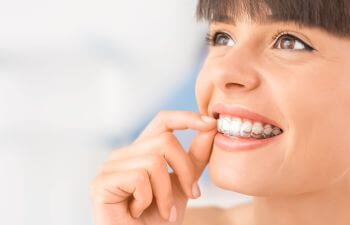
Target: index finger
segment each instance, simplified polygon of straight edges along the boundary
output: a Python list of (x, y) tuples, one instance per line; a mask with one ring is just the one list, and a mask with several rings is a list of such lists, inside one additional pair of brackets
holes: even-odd
[(207, 131), (211, 130), (215, 128), (217, 124), (215, 119), (207, 116), (203, 116), (198, 113), (190, 111), (185, 111), (177, 110), (169, 111), (160, 111), (157, 115), (148, 125), (135, 141), (136, 142), (152, 137), (159, 135), (162, 133), (177, 130), (191, 129), (199, 131)]
[(189, 149), (188, 154), (190, 157), (193, 163), (195, 168), (196, 173), (195, 171), (196, 181), (200, 177), (203, 171), (208, 163), (211, 156), (211, 153), (213, 146), (214, 139), (217, 132), (216, 130), (211, 130), (213, 131), (203, 132), (199, 132), (193, 139)]

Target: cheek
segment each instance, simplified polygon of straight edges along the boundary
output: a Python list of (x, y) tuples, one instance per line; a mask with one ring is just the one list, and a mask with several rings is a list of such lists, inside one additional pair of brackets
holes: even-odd
[(344, 174), (350, 165), (350, 134), (346, 128), (350, 126), (350, 122), (349, 118), (350, 112), (350, 89), (345, 86), (350, 80), (343, 71), (329, 70), (322, 70), (318, 69), (319, 73), (314, 72), (307, 74), (309, 77), (305, 80), (301, 79), (290, 93), (300, 93), (295, 96), (289, 95), (290, 102), (296, 103), (290, 105), (290, 110), (291, 114), (287, 117), (292, 118), (290, 130), (290, 147), (287, 153), (296, 162), (301, 162), (296, 164), (304, 165), (305, 177), (310, 176), (314, 181), (314, 185), (325, 186)]
[(213, 93), (213, 86), (212, 82), (210, 78), (210, 73), (208, 69), (204, 66), (197, 78), (196, 83), (195, 91), (197, 104), (199, 109), (200, 114), (208, 114), (208, 106)]
[(284, 88), (278, 90), (275, 94), (278, 98), (277, 104), (281, 107), (289, 125), (287, 139), (287, 143), (284, 154), (284, 164), (281, 170), (289, 171), (286, 175), (293, 174), (294, 177), (300, 181), (312, 180), (313, 187), (309, 186), (308, 188), (320, 188), (328, 185), (333, 182), (347, 170), (350, 166), (350, 134), (346, 128), (350, 126), (350, 90), (349, 86), (350, 78), (350, 69), (345, 67), (345, 63), (338, 64), (321, 61), (308, 66), (302, 66), (299, 68), (289, 68), (285, 70), (290, 72), (284, 74), (280, 70), (278, 74), (283, 75), (279, 82), (284, 85), (276, 85)]
[[(282, 141), (264, 149), (239, 153), (226, 153), (214, 147), (209, 164), (209, 174), (214, 183), (219, 187), (249, 195), (264, 196), (271, 194), (277, 195), (296, 194), (323, 189), (341, 179), (350, 169), (350, 134), (347, 130), (350, 125), (350, 89), (348, 85), (350, 80), (344, 71), (315, 70), (304, 71), (305, 69), (284, 76), (276, 85), (274, 102), (281, 108), (289, 126), (285, 136)], [(276, 88), (283, 87), (283, 89)]]

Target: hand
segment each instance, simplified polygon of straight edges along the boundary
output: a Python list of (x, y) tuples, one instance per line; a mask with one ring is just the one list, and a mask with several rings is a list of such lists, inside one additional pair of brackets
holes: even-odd
[[(150, 123), (140, 135), (132, 144), (113, 151), (109, 156), (97, 176), (92, 182), (90, 188), (96, 225), (151, 225), (182, 224), (188, 198), (196, 198), (200, 196), (200, 192), (197, 182), (209, 160), (213, 141), (216, 131), (216, 120), (209, 117), (202, 117), (197, 113), (186, 111), (161, 111)], [(172, 132), (184, 129), (191, 129), (199, 131), (192, 141), (189, 151), (185, 151)], [(168, 173), (167, 164), (175, 171)]]

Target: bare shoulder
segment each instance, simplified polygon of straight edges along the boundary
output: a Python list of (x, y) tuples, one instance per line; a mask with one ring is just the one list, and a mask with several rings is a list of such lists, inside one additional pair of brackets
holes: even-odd
[(225, 217), (225, 209), (218, 207), (212, 206), (208, 206), (210, 207), (197, 207), (187, 208), (185, 212), (183, 225), (220, 225), (225, 224), (230, 225), (229, 221)]
[(229, 225), (248, 225), (252, 224), (251, 211), (251, 203), (242, 203), (227, 209), (213, 206), (207, 207), (201, 207), (187, 208), (184, 217), (184, 221), (183, 225), (224, 225), (222, 224)]
[(253, 224), (253, 211), (252, 207), (253, 207), (251, 202), (245, 202), (247, 203), (243, 203), (236, 205), (233, 207), (225, 210), (225, 215), (231, 222), (231, 224), (236, 225), (249, 225)]

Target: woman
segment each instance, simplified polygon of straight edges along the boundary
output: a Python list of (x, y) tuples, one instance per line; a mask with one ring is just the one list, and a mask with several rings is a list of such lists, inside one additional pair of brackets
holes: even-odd
[[(200, 114), (182, 111), (162, 111), (154, 118), (134, 143), (112, 152), (91, 186), (96, 225), (117, 225), (126, 224), (149, 225), (178, 224), (279, 225), (326, 224), (338, 225), (350, 223), (350, 173), (350, 140), (348, 132), (350, 109), (350, 2), (345, 0), (221, 0), (200, 0), (197, 9), (197, 18), (208, 20), (210, 25), (208, 39), (210, 46), (208, 55), (196, 82), (196, 95)], [(253, 196), (253, 201), (229, 209), (209, 208), (186, 209), (187, 199), (201, 196), (197, 181), (208, 162), (210, 177), (217, 186), (231, 191)], [(198, 131), (187, 153), (172, 134), (173, 129), (189, 129)], [(167, 164), (174, 169), (174, 173), (168, 173)]]

